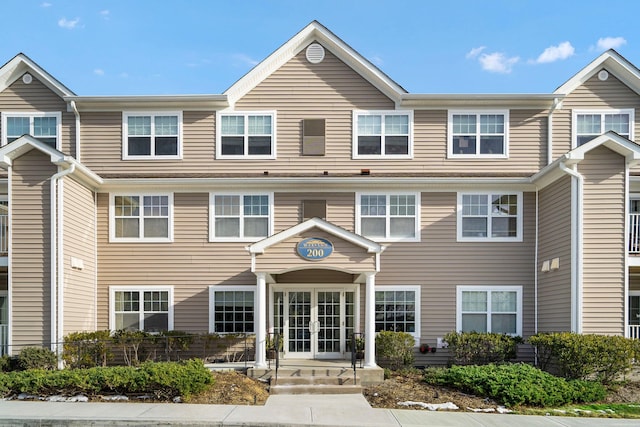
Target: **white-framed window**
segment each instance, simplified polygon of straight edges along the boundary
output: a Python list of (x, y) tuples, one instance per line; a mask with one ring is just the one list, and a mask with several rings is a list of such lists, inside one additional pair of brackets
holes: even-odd
[(375, 332), (386, 331), (407, 332), (414, 336), (417, 343), (420, 338), (420, 286), (375, 286)]
[(172, 159), (182, 159), (182, 112), (123, 112), (123, 147), (122, 151), (124, 160)]
[(523, 204), (523, 197), (521, 192), (492, 192), (488, 193), (470, 192), (459, 192), (457, 196), (457, 241), (522, 241), (522, 232), (523, 222), (522, 218)]
[(448, 114), (448, 156), (452, 158), (508, 158), (509, 110), (470, 111), (450, 110)]
[(174, 326), (173, 317), (173, 286), (167, 286), (129, 287), (125, 286), (109, 286), (110, 295), (109, 300), (110, 330), (139, 330), (149, 332), (157, 332), (169, 330), (173, 330)]
[(123, 194), (110, 194), (110, 241), (119, 242), (171, 242), (173, 238), (173, 193), (147, 193), (143, 194), (125, 193)]
[(210, 216), (210, 241), (256, 241), (273, 234), (273, 193), (247, 193), (243, 194), (233, 193), (210, 193), (210, 204), (209, 208)]
[(356, 233), (378, 241), (420, 241), (420, 193), (416, 192), (398, 193), (368, 192), (366, 193), (356, 193)]
[(522, 286), (457, 286), (457, 309), (456, 330), (460, 332), (485, 332), (500, 333), (518, 336), (522, 336)]
[(390, 158), (407, 159), (413, 157), (413, 111), (395, 111), (353, 111), (354, 130), (353, 135), (353, 158)]
[(217, 112), (216, 121), (217, 125), (216, 140), (216, 158), (225, 159), (276, 159), (276, 115), (275, 111), (259, 112)]
[(60, 150), (61, 120), (61, 112), (2, 112), (2, 146), (10, 143), (24, 135), (30, 135), (42, 142), (56, 149)]
[(209, 286), (209, 333), (246, 333), (250, 334), (255, 333), (255, 286)]
[(633, 131), (634, 125), (634, 109), (619, 109), (615, 110), (572, 110), (573, 122), (573, 148), (580, 146), (594, 138), (609, 131), (613, 131), (626, 138), (632, 140), (634, 139)]

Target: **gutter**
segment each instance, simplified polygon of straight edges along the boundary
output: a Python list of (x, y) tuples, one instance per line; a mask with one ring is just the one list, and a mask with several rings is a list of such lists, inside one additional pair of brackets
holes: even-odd
[(81, 137), (80, 136), (80, 114), (77, 107), (75, 100), (70, 100), (69, 104), (75, 116), (75, 136), (76, 150), (75, 157), (78, 162), (80, 162), (81, 149), (80, 144)]
[(581, 208), (583, 204), (583, 195), (584, 177), (578, 173), (575, 164), (573, 169), (568, 168), (562, 161), (558, 165), (560, 170), (573, 177), (572, 184), (572, 204), (571, 217), (572, 227), (571, 231), (572, 267), (573, 273), (571, 279), (572, 292), (571, 297), (572, 311), (571, 328), (573, 332), (582, 333), (582, 303), (583, 297), (582, 293), (583, 265), (583, 238), (582, 233), (583, 213)]

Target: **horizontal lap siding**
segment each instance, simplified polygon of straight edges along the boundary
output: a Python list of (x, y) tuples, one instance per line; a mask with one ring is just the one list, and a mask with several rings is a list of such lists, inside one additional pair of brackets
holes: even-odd
[(11, 251), (12, 274), (11, 278), (13, 353), (17, 353), (24, 346), (48, 344), (50, 340), (50, 248), (50, 188), (49, 177), (57, 171), (47, 157), (35, 149), (14, 161), (11, 172), (12, 192), (12, 246)]
[(625, 169), (624, 158), (604, 147), (600, 147), (587, 154), (584, 161), (580, 163), (578, 171), (584, 176), (584, 225), (583, 310), (583, 332), (588, 333), (623, 334), (624, 316), (625, 260), (624, 239), (625, 219), (624, 215), (625, 198), (624, 177)]
[(302, 202), (305, 200), (326, 200), (326, 220), (338, 226), (350, 231), (354, 232), (355, 216), (355, 212), (354, 208), (355, 200), (355, 193), (351, 192), (343, 193), (276, 193), (274, 203), (275, 208), (274, 223), (274, 232), (279, 232), (295, 225), (302, 221)]
[[(96, 319), (95, 294), (96, 290), (95, 277), (96, 270), (95, 261), (95, 223), (94, 200), (92, 191), (70, 178), (64, 178), (63, 182), (64, 206), (63, 240), (64, 268), (64, 335), (76, 331), (87, 331), (96, 329)], [(83, 269), (71, 269), (71, 257), (77, 258), (83, 262)]]
[[(571, 178), (566, 176), (553, 183), (539, 192), (539, 231), (538, 284), (538, 331), (543, 332), (571, 331)], [(546, 261), (550, 262), (553, 258), (559, 258), (560, 264), (558, 271), (541, 272), (542, 264)]]

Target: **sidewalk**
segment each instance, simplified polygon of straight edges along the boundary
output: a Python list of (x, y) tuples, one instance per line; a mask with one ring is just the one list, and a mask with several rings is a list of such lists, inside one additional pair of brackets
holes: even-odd
[(155, 425), (178, 426), (329, 426), (427, 426), (436, 427), (464, 426), (473, 427), (583, 427), (587, 426), (620, 427), (638, 426), (640, 421), (629, 419), (580, 418), (574, 417), (483, 414), (460, 412), (432, 412), (424, 410), (403, 410), (373, 409), (361, 394), (349, 395), (277, 395), (269, 397), (265, 406), (208, 405), (145, 403), (68, 403), (46, 402), (0, 401), (0, 426), (102, 426), (125, 425), (132, 426)]

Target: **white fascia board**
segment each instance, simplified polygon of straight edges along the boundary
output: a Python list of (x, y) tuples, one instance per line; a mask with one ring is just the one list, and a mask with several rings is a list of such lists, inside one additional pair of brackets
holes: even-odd
[(400, 108), (406, 108), (428, 110), (439, 110), (453, 108), (479, 108), (524, 109), (550, 109), (565, 97), (563, 95), (555, 94), (403, 94), (401, 99)]
[(230, 107), (226, 95), (208, 94), (206, 95), (180, 95), (118, 96), (68, 96), (63, 99), (68, 102), (75, 102), (79, 112), (92, 112), (134, 110), (158, 110), (165, 111), (169, 110), (173, 111), (177, 110), (186, 111), (221, 110)]

